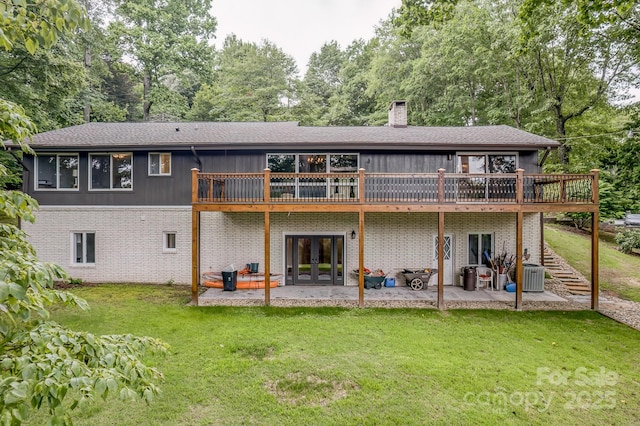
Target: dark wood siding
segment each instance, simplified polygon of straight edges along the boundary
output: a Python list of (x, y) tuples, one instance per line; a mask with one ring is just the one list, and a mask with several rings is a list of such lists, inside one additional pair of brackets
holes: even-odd
[[(34, 190), (35, 169), (33, 158), (25, 155), (25, 190), (42, 205), (107, 205), (138, 206), (166, 206), (189, 205), (191, 201), (191, 168), (200, 168), (201, 172), (220, 173), (232, 172), (245, 173), (258, 173), (263, 171), (266, 166), (266, 154), (278, 151), (226, 151), (196, 150), (196, 155), (190, 151), (172, 151), (172, 176), (148, 176), (148, 151), (133, 152), (133, 190), (109, 190), (89, 191), (88, 186), (88, 152), (80, 152), (79, 181), (79, 191)], [(457, 160), (455, 151), (448, 152), (442, 151), (431, 153), (425, 152), (365, 151), (360, 153), (360, 167), (371, 173), (436, 173), (439, 168), (443, 168), (449, 173), (455, 173)], [(526, 173), (539, 173), (537, 164), (538, 156), (536, 151), (519, 152), (519, 167), (524, 168)], [(340, 153), (338, 150), (324, 151), (318, 150), (313, 153)], [(292, 149), (287, 153), (305, 152)], [(345, 153), (353, 153), (353, 150), (344, 150)], [(150, 152), (163, 152), (160, 150), (154, 150)]]

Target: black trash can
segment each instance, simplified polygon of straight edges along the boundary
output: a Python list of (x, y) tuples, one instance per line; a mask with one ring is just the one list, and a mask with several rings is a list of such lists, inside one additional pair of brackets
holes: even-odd
[(231, 271), (227, 272), (223, 271), (222, 273), (223, 283), (223, 291), (236, 291), (237, 279), (237, 271)]
[(465, 266), (463, 272), (463, 286), (465, 291), (471, 291), (475, 290), (476, 284), (476, 267), (472, 266)]

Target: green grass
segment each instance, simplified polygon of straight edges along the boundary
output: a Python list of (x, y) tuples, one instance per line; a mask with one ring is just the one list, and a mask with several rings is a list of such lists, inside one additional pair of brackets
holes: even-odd
[[(73, 289), (93, 306), (90, 312), (55, 309), (52, 318), (71, 327), (100, 334), (129, 333), (159, 337), (171, 345), (168, 357), (147, 359), (165, 373), (162, 396), (149, 407), (142, 403), (127, 404), (113, 399), (76, 413), (76, 425), (147, 425), (170, 424), (198, 425), (257, 424), (263, 425), (532, 424), (638, 424), (640, 420), (640, 340), (636, 331), (590, 311), (566, 312), (455, 311), (318, 308), (276, 308), (188, 307), (189, 289), (172, 286), (108, 285)], [(591, 380), (602, 373), (608, 382)], [(45, 423), (40, 416), (29, 424)], [(580, 382), (588, 376), (590, 384)]]
[[(628, 300), (640, 301), (640, 256), (625, 254), (617, 250), (615, 245), (601, 240), (599, 245), (600, 285), (601, 289), (611, 291)], [(547, 225), (545, 229), (545, 240), (553, 250), (587, 278), (591, 278), (591, 240), (589, 235), (583, 235), (568, 231), (559, 226)]]

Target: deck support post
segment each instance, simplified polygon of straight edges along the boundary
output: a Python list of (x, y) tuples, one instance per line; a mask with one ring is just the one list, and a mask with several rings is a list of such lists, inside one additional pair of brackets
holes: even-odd
[(524, 169), (516, 169), (516, 202), (519, 208), (516, 214), (516, 295), (515, 310), (522, 310), (523, 282), (523, 224), (524, 216), (522, 208), (524, 203)]
[(264, 289), (264, 295), (265, 299), (264, 302), (266, 306), (270, 306), (270, 286), (271, 282), (270, 273), (270, 212), (265, 210), (264, 215), (264, 260), (265, 264), (264, 269), (264, 280), (265, 284)]
[(358, 287), (359, 287), (358, 294), (358, 307), (364, 307), (364, 211), (361, 209), (359, 212), (359, 241), (358, 256), (359, 260)]
[(516, 215), (516, 297), (515, 310), (522, 310), (523, 281), (523, 261), (522, 263), (523, 255), (523, 211), (518, 211)]
[(444, 238), (445, 212), (438, 212), (438, 248), (437, 246), (438, 254), (438, 271), (437, 278), (438, 276), (437, 289), (437, 309), (442, 310), (444, 309)]
[(199, 256), (200, 212), (195, 209), (195, 204), (198, 200), (198, 174), (199, 170), (196, 168), (191, 168), (192, 176), (192, 255), (192, 275), (191, 279), (192, 283), (191, 294), (192, 292), (191, 303), (196, 306), (198, 305), (199, 264)]
[(540, 265), (544, 266), (544, 257), (545, 241), (544, 234), (545, 236), (544, 227), (544, 213), (540, 211), (539, 215), (540, 223)]
[[(264, 264), (265, 262), (264, 271), (264, 280), (265, 284), (264, 289), (264, 302), (266, 306), (270, 306), (270, 286), (271, 282), (270, 273), (270, 213), (267, 209), (264, 213)], [(263, 194), (265, 205), (270, 203), (270, 168), (264, 168)]]
[[(591, 304), (591, 310), (599, 310), (599, 210), (592, 212), (591, 223)], [(599, 204), (599, 191), (598, 187), (599, 173), (599, 169), (590, 170), (593, 175), (592, 186), (592, 201), (597, 207)]]

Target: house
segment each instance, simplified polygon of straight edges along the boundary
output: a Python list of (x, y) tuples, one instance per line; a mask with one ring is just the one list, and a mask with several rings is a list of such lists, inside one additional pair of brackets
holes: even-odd
[[(542, 263), (542, 211), (589, 211), (598, 227), (597, 170), (589, 174), (541, 175), (539, 155), (559, 146), (555, 141), (506, 126), (450, 127), (407, 127), (406, 102), (397, 100), (389, 108), (389, 125), (382, 127), (303, 127), (293, 122), (257, 123), (93, 123), (37, 134), (31, 143), (38, 157), (25, 156), (24, 190), (37, 199), (41, 206), (35, 224), (23, 224), (41, 259), (63, 265), (74, 278), (98, 282), (171, 282), (192, 284), (195, 302), (202, 272), (221, 269), (231, 264), (259, 263), (263, 272), (283, 274), (282, 285), (359, 285), (363, 304), (363, 277), (348, 272), (366, 267), (389, 271), (405, 267), (436, 267), (440, 307), (443, 286), (458, 284), (461, 267), (486, 263), (485, 253), (509, 252), (517, 261), (517, 282), (522, 282), (522, 256), (526, 252), (531, 263)], [(597, 308), (597, 238), (593, 243), (593, 306)], [(522, 285), (517, 286), (516, 306), (521, 303)], [(270, 291), (267, 285), (264, 302), (269, 303)]]

